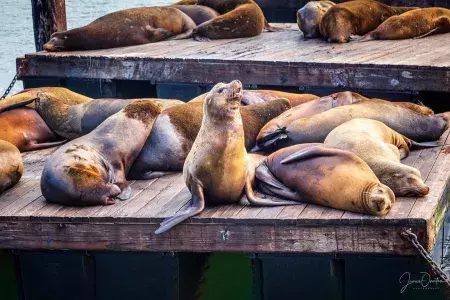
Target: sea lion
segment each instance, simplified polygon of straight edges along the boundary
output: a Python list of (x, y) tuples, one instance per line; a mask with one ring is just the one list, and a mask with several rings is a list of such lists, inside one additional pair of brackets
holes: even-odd
[(17, 107), (23, 107), (25, 102), (30, 101), (27, 106), (34, 107), (34, 101), (31, 101), (32, 100), (36, 99), (38, 94), (52, 93), (55, 97), (60, 99), (60, 102), (64, 103), (68, 105), (74, 105), (84, 103), (93, 99), (74, 92), (68, 89), (60, 87), (41, 87), (39, 88), (34, 88), (26, 89), (22, 91), (4, 99), (0, 101), (0, 112), (13, 109)]
[(431, 34), (443, 33), (450, 32), (450, 10), (445, 8), (433, 7), (429, 7), (406, 12), (398, 16), (393, 16), (389, 18), (374, 30), (365, 35), (360, 41), (375, 40), (391, 40), (417, 38), (425, 37)]
[(287, 127), (281, 128), (266, 136), (258, 141), (258, 147), (266, 151), (272, 149), (302, 143), (323, 142), (328, 134), (336, 127), (354, 118), (365, 118), (377, 120), (382, 122), (394, 130), (411, 139), (418, 142), (439, 140), (438, 139), (448, 127), (448, 115), (434, 115), (430, 116), (421, 114), (402, 105), (379, 99), (372, 99), (369, 101), (363, 101), (349, 105), (334, 108), (330, 110), (308, 117), (296, 120)]
[(228, 84), (219, 83), (210, 91), (203, 104), (204, 111), (201, 128), (187, 157), (183, 169), (183, 175), (187, 186), (193, 196), (189, 207), (180, 211), (172, 217), (165, 219), (154, 233), (159, 234), (164, 232), (188, 218), (198, 214), (202, 212), (206, 204), (227, 204), (238, 203), (244, 191), (251, 205), (265, 206), (286, 205), (297, 204), (291, 201), (275, 201), (268, 199), (257, 199), (253, 193), (248, 172), (249, 157), (245, 149), (245, 138), (242, 119), (239, 110), (242, 93), (242, 83), (236, 80)]
[(319, 27), (320, 22), (323, 16), (335, 3), (331, 1), (311, 1), (297, 11), (297, 23), (299, 28), (303, 33), (305, 38), (315, 38), (321, 36), (320, 32)]
[[(140, 154), (133, 164), (129, 174), (129, 178), (134, 179), (148, 179), (166, 174), (162, 172), (181, 171), (186, 158), (201, 127), (203, 115), (203, 102), (194, 102), (180, 105), (176, 105), (162, 112), (158, 117), (154, 125), (151, 133)], [(267, 102), (241, 107), (240, 112), (243, 122), (245, 142), (245, 147), (249, 152), (255, 145), (257, 136), (262, 127), (269, 121), (290, 108), (289, 102), (285, 99), (280, 99)]]
[(92, 50), (137, 45), (156, 42), (169, 39), (181, 39), (190, 37), (196, 25), (193, 20), (179, 9), (171, 7), (141, 7), (139, 8), (132, 8), (111, 13), (104, 16), (83, 27), (77, 28), (62, 32), (57, 32), (52, 35), (50, 41), (44, 45), (44, 50), (49, 51)]
[[(270, 90), (243, 90), (242, 95), (241, 105), (249, 105), (273, 100), (283, 98), (288, 99), (292, 108), (296, 106), (307, 102), (319, 98), (318, 96), (310, 94), (301, 94), (284, 92), (280, 91)], [(200, 95), (189, 101), (190, 102), (203, 102), (207, 94), (205, 93)]]
[(395, 201), (394, 193), (385, 185), (380, 182), (370, 168), (363, 160), (353, 153), (321, 144), (303, 144), (289, 147), (279, 150), (268, 156), (264, 163), (256, 169), (256, 177), (263, 191), (282, 198), (311, 203), (348, 211), (380, 216), (386, 215), (392, 207)]
[(0, 140), (0, 193), (11, 187), (17, 183), (20, 179), (23, 173), (24, 167), (22, 158), (19, 150), (12, 144), (6, 141)]
[(180, 10), (191, 18), (196, 24), (197, 25), (199, 25), (216, 17), (220, 14), (213, 9), (209, 7), (201, 5), (172, 5), (169, 7), (173, 7), (176, 8)]
[(320, 32), (329, 42), (335, 42), (340, 43), (349, 42), (351, 35), (363, 35), (377, 28), (382, 23), (391, 16), (398, 15), (417, 8), (418, 7), (401, 7), (389, 6), (379, 2), (370, 0), (356, 0), (337, 4), (332, 7), (326, 12), (321, 21), (319, 26)]
[(33, 108), (23, 107), (0, 113), (0, 140), (4, 140), (16, 146), (21, 152), (38, 150), (60, 145), (64, 143), (48, 126), (40, 116)]
[[(271, 134), (280, 128), (286, 127), (296, 120), (314, 115), (339, 106), (348, 105), (368, 99), (358, 94), (346, 91), (348, 92), (341, 92), (326, 96), (313, 100), (292, 108), (281, 114), (267, 123), (261, 130), (257, 137), (257, 141), (265, 138), (266, 136)], [(252, 151), (257, 151), (260, 149), (256, 146)]]
[(428, 194), (429, 189), (422, 180), (418, 169), (400, 163), (400, 159), (409, 153), (409, 149), (413, 142), (409, 139), (398, 133), (379, 121), (361, 118), (357, 118), (342, 124), (330, 132), (324, 142), (325, 144), (342, 150), (346, 150), (355, 154), (365, 161), (382, 183), (390, 187), (396, 196), (423, 196)]
[(125, 176), (132, 163), (138, 154), (150, 132), (156, 116), (161, 112), (161, 106), (149, 101), (142, 100), (133, 102), (120, 111), (109, 118), (89, 134), (72, 141), (58, 149), (45, 163), (41, 179), (41, 191), (47, 201), (67, 205), (109, 205), (115, 203), (115, 198), (125, 200), (130, 197), (131, 190)]

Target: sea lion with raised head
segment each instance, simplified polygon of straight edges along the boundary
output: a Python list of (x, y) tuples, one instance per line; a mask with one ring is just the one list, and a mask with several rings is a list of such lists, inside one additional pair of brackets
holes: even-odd
[(197, 25), (199, 25), (214, 18), (219, 16), (219, 13), (217, 12), (213, 9), (209, 7), (201, 5), (172, 5), (169, 7), (172, 7), (176, 8), (180, 10), (191, 18), (196, 24)]
[(0, 193), (11, 187), (17, 183), (20, 179), (24, 171), (23, 160), (19, 150), (12, 144), (6, 141), (0, 140)]
[(391, 188), (396, 196), (423, 196), (427, 194), (429, 189), (421, 178), (421, 174), (417, 169), (401, 163), (399, 160), (407, 155), (411, 146), (439, 146), (435, 143), (424, 144), (418, 144), (395, 131), (379, 121), (361, 118), (351, 120), (337, 127), (329, 133), (324, 143), (327, 145), (340, 149), (349, 151), (357, 155), (366, 162), (381, 182)]
[(320, 22), (323, 16), (335, 3), (331, 1), (311, 1), (297, 11), (297, 23), (299, 28), (302, 32), (305, 38), (316, 38), (321, 36), (320, 32), (319, 27)]
[[(136, 160), (131, 169), (129, 175), (133, 179), (148, 179), (162, 175), (166, 172), (181, 171), (186, 158), (201, 127), (203, 115), (203, 102), (193, 102), (174, 106), (162, 112), (158, 117), (154, 125), (151, 133), (139, 156)], [(257, 136), (262, 127), (269, 121), (290, 108), (289, 102), (285, 99), (279, 99), (242, 107), (240, 107), (240, 112), (243, 122), (245, 145), (248, 152), (255, 146)]]
[(239, 110), (242, 93), (242, 83), (236, 80), (228, 84), (219, 83), (210, 91), (203, 104), (204, 110), (201, 128), (187, 157), (183, 169), (183, 174), (186, 184), (192, 195), (190, 205), (173, 216), (163, 221), (155, 233), (158, 234), (166, 231), (190, 217), (201, 213), (207, 204), (229, 204), (238, 203), (244, 191), (251, 205), (267, 206), (298, 204), (291, 201), (276, 201), (268, 199), (257, 199), (253, 193), (248, 168), (250, 159), (245, 148), (245, 138), (242, 119)]
[(169, 39), (181, 39), (190, 37), (196, 25), (194, 21), (187, 15), (177, 8), (171, 7), (142, 7), (138, 8), (132, 8), (111, 13), (100, 18), (85, 26), (61, 32), (57, 32), (52, 35), (50, 41), (44, 45), (44, 50), (49, 51), (91, 50), (120, 47), (144, 44), (157, 42)]
[(337, 4), (330, 8), (324, 15), (319, 25), (320, 33), (330, 42), (342, 43), (349, 42), (352, 35), (363, 35), (377, 28), (382, 23), (390, 17), (395, 15), (399, 15), (410, 10), (417, 9), (417, 7), (399, 7), (391, 6), (372, 0), (356, 0)]
[(278, 129), (258, 141), (259, 148), (268, 151), (274, 148), (285, 147), (291, 145), (304, 143), (323, 142), (329, 133), (338, 126), (354, 118), (366, 118), (381, 121), (389, 127), (403, 135), (417, 142), (432, 141), (438, 140), (448, 127), (448, 115), (427, 115), (421, 114), (403, 105), (398, 105), (395, 103), (379, 99), (372, 99), (368, 101), (363, 101), (349, 105), (334, 108), (330, 110), (308, 117), (299, 119), (291, 123), (289, 126)]
[(434, 34), (450, 32), (450, 10), (445, 8), (435, 7), (429, 7), (406, 12), (400, 15), (390, 17), (374, 30), (365, 35), (360, 41), (377, 40), (391, 40), (419, 38)]
[(32, 108), (27, 107), (23, 107), (0, 113), (0, 139), (8, 142), (16, 146), (21, 152), (38, 150), (60, 145), (64, 143), (48, 126), (36, 111)]
[(126, 175), (132, 163), (137, 156), (150, 132), (156, 116), (161, 112), (161, 107), (150, 101), (141, 100), (133, 102), (106, 120), (92, 132), (87, 135), (72, 141), (58, 149), (45, 163), (41, 179), (41, 187), (42, 193), (46, 200), (54, 203), (83, 206), (88, 205), (107, 205), (114, 204), (116, 199), (127, 200), (130, 196), (131, 190), (126, 179)]
[(392, 207), (395, 201), (394, 193), (385, 185), (380, 182), (370, 168), (363, 160), (353, 153), (321, 144), (303, 144), (285, 148), (272, 153), (256, 170), (256, 178), (262, 191), (281, 198), (326, 206), (342, 210), (380, 216), (386, 215)]

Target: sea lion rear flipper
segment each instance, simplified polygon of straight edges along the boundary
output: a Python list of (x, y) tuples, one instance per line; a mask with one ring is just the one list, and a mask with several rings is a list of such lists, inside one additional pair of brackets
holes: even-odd
[(278, 189), (282, 189), (286, 186), (278, 180), (278, 179), (274, 177), (265, 163), (264, 163), (257, 167), (256, 172), (256, 178), (261, 181), (265, 183), (265, 184)]
[(131, 191), (131, 186), (127, 183), (120, 183), (116, 182), (115, 184), (121, 189), (121, 193), (114, 197), (114, 198), (118, 199), (122, 201), (127, 200), (131, 197), (132, 189)]
[(193, 29), (188, 29), (188, 30), (184, 32), (171, 37), (166, 40), (177, 40), (190, 38), (192, 36), (193, 32), (194, 29), (192, 28)]
[(284, 200), (278, 200), (280, 201), (269, 199), (264, 199), (256, 197), (253, 190), (250, 180), (247, 180), (245, 186), (245, 192), (247, 199), (251, 205), (256, 206), (277, 206), (298, 205), (302, 204), (302, 203), (294, 201)]
[(132, 179), (139, 180), (147, 180), (159, 178), (165, 176), (167, 176), (174, 173), (175, 172), (165, 171), (150, 171), (143, 174), (136, 175), (134, 174), (130, 174), (130, 172), (127, 176)]
[(290, 155), (281, 161), (281, 164), (288, 164), (297, 161), (313, 158), (319, 156), (330, 156), (334, 155), (341, 150), (326, 148), (322, 146), (313, 146), (298, 151)]
[[(0, 113), (6, 111), (21, 107), (23, 107), (29, 104), (30, 104), (38, 99), (39, 98), (34, 98), (32, 99), (23, 101), (11, 104), (1, 107), (0, 108)], [(0, 102), (1, 104), (1, 100)]]
[(164, 220), (160, 225), (160, 226), (155, 232), (155, 234), (159, 234), (164, 232), (187, 219), (200, 213), (204, 210), (205, 206), (205, 202), (204, 197), (203, 190), (202, 186), (193, 180), (192, 179), (191, 188), (192, 198), (188, 207), (178, 212), (173, 216)]
[(270, 25), (266, 19), (264, 19), (264, 29), (269, 32), (276, 32), (287, 31), (284, 28), (276, 27)]

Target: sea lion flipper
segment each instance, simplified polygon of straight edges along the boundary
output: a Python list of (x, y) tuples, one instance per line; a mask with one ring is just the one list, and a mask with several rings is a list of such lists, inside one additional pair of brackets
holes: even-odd
[(27, 147), (27, 151), (32, 151), (45, 149), (55, 147), (62, 145), (68, 141), (69, 140), (64, 140), (60, 141), (43, 143), (38, 143), (34, 141), (30, 143)]
[(270, 186), (278, 189), (282, 189), (286, 186), (278, 180), (278, 179), (274, 177), (265, 163), (264, 163), (257, 167), (256, 172), (256, 178), (261, 181)]
[(164, 220), (160, 225), (160, 226), (155, 232), (155, 234), (159, 234), (164, 232), (187, 219), (200, 213), (204, 210), (205, 206), (205, 202), (203, 190), (202, 186), (194, 180), (192, 180), (191, 187), (192, 198), (189, 206), (183, 210), (179, 211), (173, 216)]
[(273, 145), (275, 145), (278, 140), (280, 140), (288, 138), (286, 134), (287, 130), (287, 127), (283, 127), (277, 129), (270, 133), (266, 135), (257, 141), (258, 146), (263, 150), (268, 148)]
[(427, 36), (432, 34), (438, 30), (440, 28), (435, 28), (426, 33), (422, 35), (415, 37), (412, 38), (414, 39), (418, 39), (423, 38)]
[(313, 158), (319, 156), (330, 156), (335, 154), (340, 151), (336, 149), (331, 149), (320, 146), (314, 146), (304, 149), (300, 150), (290, 155), (281, 161), (281, 164), (288, 164), (296, 161), (308, 159)]
[(264, 21), (264, 29), (269, 32), (278, 32), (285, 31), (285, 29), (283, 28), (271, 26), (265, 18)]
[(192, 36), (195, 41), (202, 42), (210, 42), (211, 40), (209, 38), (198, 35), (194, 33)]
[(440, 142), (441, 141), (436, 141), (420, 142), (416, 142), (412, 140), (411, 141), (411, 148), (416, 149), (425, 148), (429, 148), (438, 147), (442, 145)]
[(130, 185), (126, 185), (125, 188), (123, 184), (120, 184), (116, 183), (120, 188), (121, 189), (121, 193), (118, 195), (114, 197), (114, 198), (118, 199), (122, 201), (127, 200), (131, 197), (132, 190)]
[(23, 101), (7, 105), (0, 107), (0, 113), (6, 111), (21, 107), (23, 107), (27, 105), (32, 103), (38, 99), (39, 98), (34, 98), (32, 99)]
[(247, 199), (251, 205), (256, 206), (277, 206), (294, 205), (298, 205), (302, 204), (302, 203), (294, 201), (284, 200), (278, 200), (280, 201), (270, 199), (266, 199), (258, 198), (254, 193), (250, 180), (247, 180), (245, 186), (245, 192)]
[(171, 37), (166, 40), (177, 40), (190, 38), (192, 36), (193, 32), (194, 29), (192, 28), (184, 32)]

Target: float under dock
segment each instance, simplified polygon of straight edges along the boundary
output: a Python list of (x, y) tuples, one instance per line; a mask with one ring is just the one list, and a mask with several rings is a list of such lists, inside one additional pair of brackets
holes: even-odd
[(260, 208), (242, 204), (208, 208), (198, 216), (161, 235), (153, 233), (163, 218), (172, 215), (188, 202), (190, 195), (180, 173), (147, 181), (137, 181), (132, 184), (132, 199), (109, 206), (81, 207), (68, 207), (47, 203), (41, 194), (39, 184), (44, 161), (55, 149), (50, 149), (24, 154), (25, 172), (21, 180), (17, 185), (0, 196), (0, 249), (48, 249), (140, 251), (228, 251), (284, 253), (378, 253), (403, 255), (416, 254), (410, 243), (401, 237), (402, 230), (409, 228), (418, 235), (420, 243), (430, 251), (435, 244), (448, 206), (450, 167), (450, 140), (448, 130), (442, 137), (442, 147), (413, 151), (404, 162), (419, 169), (426, 183), (430, 188), (430, 194), (423, 198), (398, 198), (391, 212), (385, 217), (372, 217), (308, 204), (286, 207)]
[[(246, 84), (278, 86), (336, 88), (355, 90), (423, 91), (450, 92), (450, 33), (431, 36), (415, 40), (352, 42), (345, 44), (330, 44), (321, 39), (302, 40), (296, 24), (272, 24), (286, 27), (287, 31), (281, 32), (264, 32), (258, 37), (229, 40), (216, 40), (209, 42), (197, 42), (192, 39), (162, 42), (137, 46), (102, 50), (52, 53), (43, 52), (28, 54), (18, 59), (17, 66), (22, 79), (42, 78), (63, 79), (76, 78), (89, 79), (151, 81), (153, 83), (215, 84), (218, 80), (227, 82), (238, 78)], [(23, 68), (19, 69), (23, 62)]]

